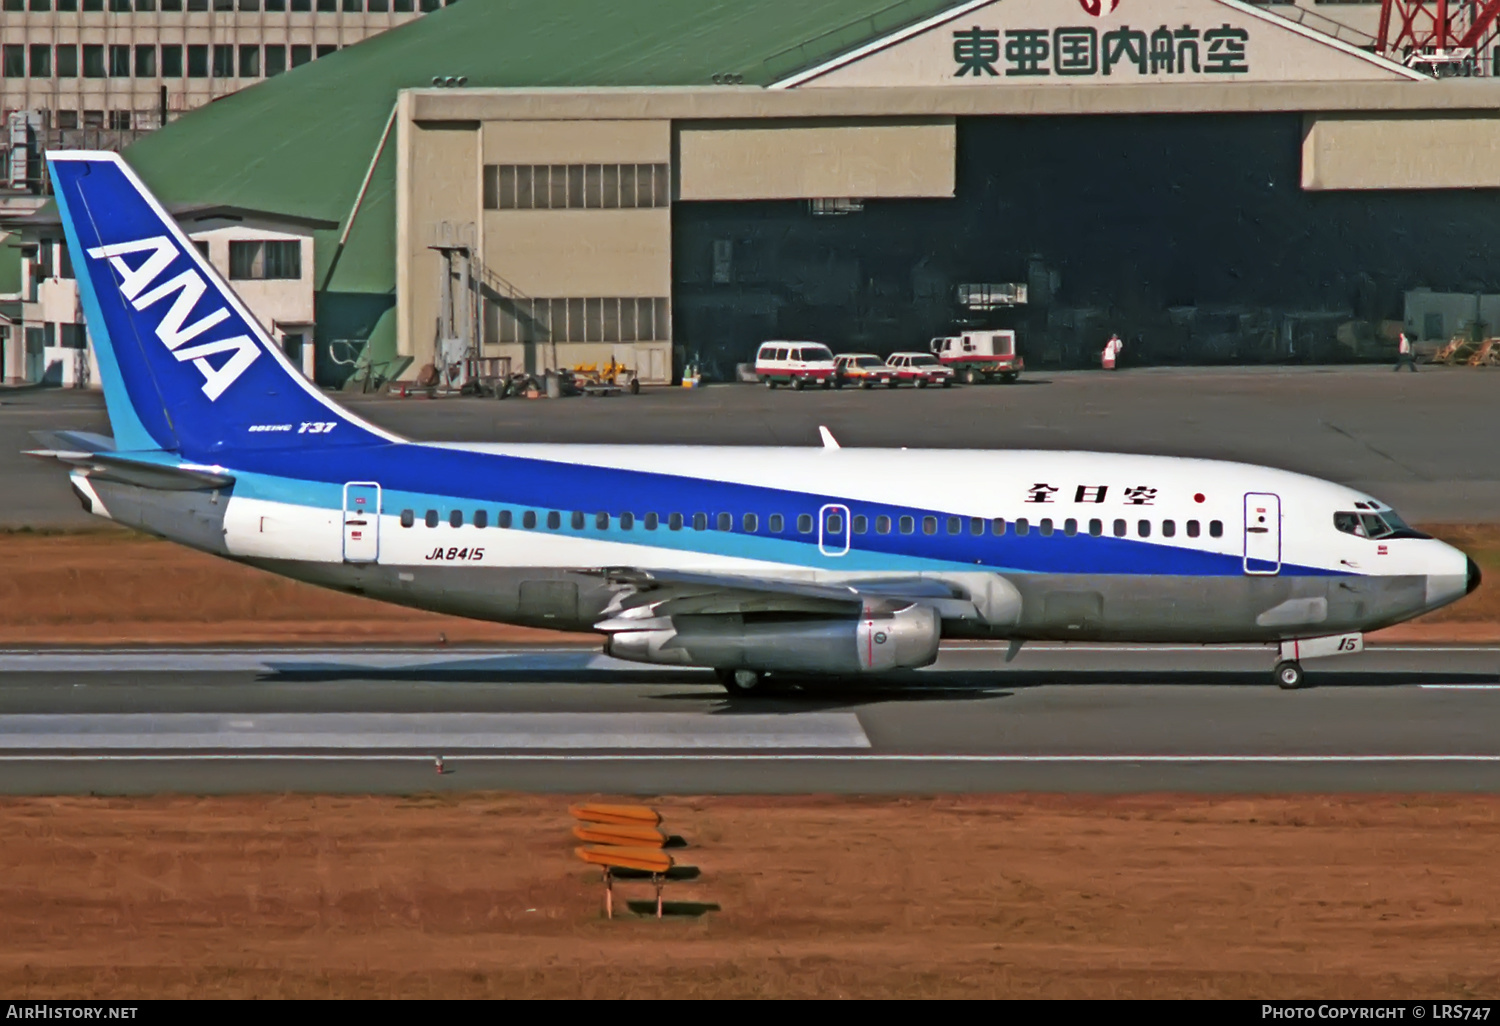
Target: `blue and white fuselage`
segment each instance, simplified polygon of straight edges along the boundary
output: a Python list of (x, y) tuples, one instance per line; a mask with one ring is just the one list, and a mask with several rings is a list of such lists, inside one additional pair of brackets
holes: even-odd
[(308, 581), (415, 606), (492, 620), (600, 632), (611, 654), (649, 662), (716, 667), (733, 689), (753, 686), (765, 672), (855, 673), (927, 664), (943, 637), (1213, 642), (1280, 641), (1307, 655), (1356, 649), (1361, 632), (1401, 621), (1460, 598), (1479, 580), (1464, 553), (1410, 529), (1387, 505), (1344, 486), (1278, 470), (1216, 461), (1075, 452), (840, 449), (827, 437), (822, 448), (435, 444), (406, 441), (357, 418), (308, 385), (117, 155), (53, 152), (48, 158), (106, 394), (113, 439), (64, 432), (47, 453), (72, 464), (74, 486), (92, 511), (202, 549)]

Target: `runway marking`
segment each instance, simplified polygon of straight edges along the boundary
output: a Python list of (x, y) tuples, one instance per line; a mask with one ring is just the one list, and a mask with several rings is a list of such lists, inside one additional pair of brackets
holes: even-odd
[(429, 763), (440, 753), (448, 764), (466, 761), (509, 762), (790, 762), (1018, 764), (1500, 764), (1500, 754), (1478, 755), (1201, 755), (955, 755), (788, 753), (676, 753), (642, 754), (450, 753), (432, 749), (430, 754), (219, 753), (209, 752), (104, 754), (0, 754), (0, 762), (215, 761), (337, 761), (382, 762), (415, 761)]
[(1421, 684), (1417, 686), (1423, 689), (1440, 690), (1500, 690), (1500, 683), (1492, 684)]
[(0, 750), (141, 750), (147, 752), (233, 749), (454, 751), (466, 749), (767, 749), (870, 748), (870, 743), (855, 713), (748, 714), (728, 716), (694, 713), (113, 713), (105, 714), (21, 714), (0, 716)]

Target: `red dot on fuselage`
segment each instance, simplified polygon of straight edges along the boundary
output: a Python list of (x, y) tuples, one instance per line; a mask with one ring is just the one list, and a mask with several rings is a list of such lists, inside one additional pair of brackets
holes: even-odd
[(1205, 500), (1205, 496), (1201, 493), (1199, 493), (1194, 495), (1194, 501), (1197, 503), (1203, 503)]

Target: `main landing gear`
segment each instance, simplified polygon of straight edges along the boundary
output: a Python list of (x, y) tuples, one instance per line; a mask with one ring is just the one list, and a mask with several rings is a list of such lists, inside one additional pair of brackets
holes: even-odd
[(771, 689), (766, 685), (765, 674), (761, 672), (747, 669), (737, 669), (719, 668), (714, 671), (730, 696), (745, 697), (765, 694)]
[(1305, 675), (1300, 661), (1306, 659), (1357, 654), (1363, 650), (1363, 636), (1360, 632), (1342, 635), (1282, 641), (1279, 647), (1279, 658), (1273, 670), (1273, 679), (1282, 690), (1295, 690), (1305, 686)]

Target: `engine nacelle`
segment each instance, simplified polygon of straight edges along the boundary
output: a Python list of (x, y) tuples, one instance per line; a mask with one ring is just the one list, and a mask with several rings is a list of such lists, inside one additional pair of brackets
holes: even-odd
[(657, 664), (766, 671), (853, 674), (922, 667), (935, 662), (941, 635), (940, 619), (932, 608), (916, 604), (892, 613), (872, 614), (858, 618), (796, 618), (784, 616), (746, 617), (741, 615), (683, 616), (644, 622), (642, 628), (613, 632), (605, 643), (605, 653), (620, 659)]

